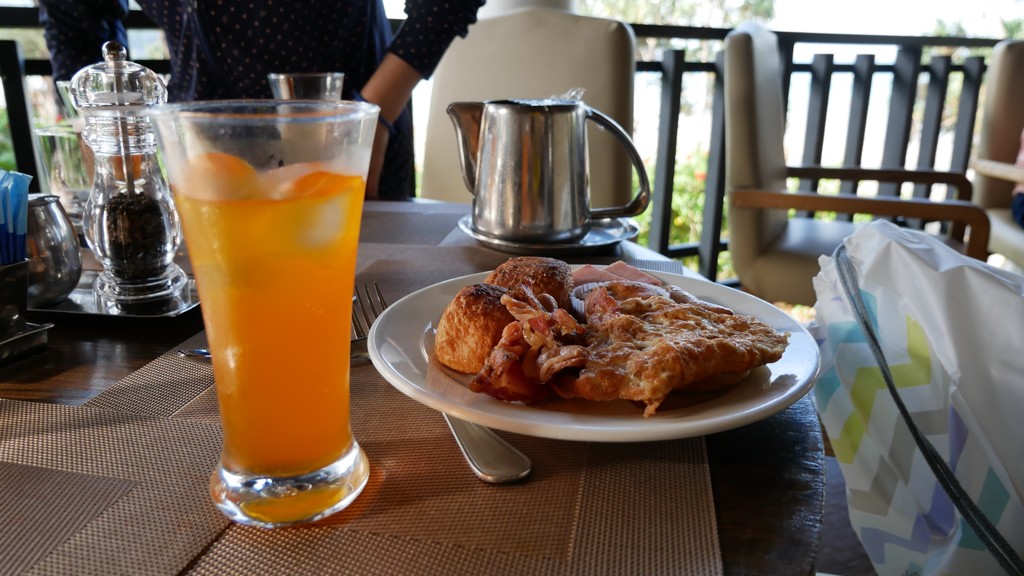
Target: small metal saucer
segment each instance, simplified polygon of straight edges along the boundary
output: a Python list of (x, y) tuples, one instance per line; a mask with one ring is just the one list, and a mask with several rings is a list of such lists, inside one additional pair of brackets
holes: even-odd
[(491, 238), (480, 233), (473, 228), (471, 214), (461, 218), (457, 223), (462, 231), (482, 244), (499, 251), (522, 255), (571, 255), (591, 253), (605, 250), (623, 241), (634, 238), (640, 232), (637, 224), (632, 218), (619, 218), (597, 219), (592, 221), (590, 230), (584, 238), (576, 242), (560, 243), (520, 243)]

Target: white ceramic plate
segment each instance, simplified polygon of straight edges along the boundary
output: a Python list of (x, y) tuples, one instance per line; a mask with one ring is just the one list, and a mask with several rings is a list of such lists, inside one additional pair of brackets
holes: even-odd
[(458, 373), (440, 364), (434, 354), (434, 330), (445, 307), (463, 286), (482, 282), (488, 273), (475, 274), (445, 281), (415, 292), (391, 305), (372, 326), (367, 343), (371, 360), (380, 373), (401, 392), (430, 407), (462, 419), (509, 432), (556, 439), (611, 442), (651, 441), (703, 435), (743, 426), (779, 412), (806, 394), (814, 383), (820, 364), (818, 346), (810, 334), (796, 321), (772, 305), (740, 291), (706, 281), (660, 272), (650, 273), (705, 300), (726, 306), (741, 314), (752, 315), (780, 331), (791, 332), (788, 348), (778, 362), (756, 369), (746, 379), (728, 390), (714, 393), (675, 393), (662, 404), (655, 416), (644, 418), (642, 409), (627, 401), (602, 402), (578, 400), (558, 400), (536, 407), (504, 402), (467, 389), (471, 376)]

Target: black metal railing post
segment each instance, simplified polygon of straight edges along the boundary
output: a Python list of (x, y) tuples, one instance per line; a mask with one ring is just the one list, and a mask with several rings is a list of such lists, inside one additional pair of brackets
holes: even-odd
[(652, 203), (652, 214), (648, 239), (648, 246), (663, 254), (668, 251), (670, 240), (672, 205), (672, 199), (674, 188), (675, 168), (683, 72), (685, 64), (685, 50), (665, 50), (661, 63), (662, 80), (661, 85), (659, 129)]
[(709, 280), (716, 281), (718, 277), (719, 254), (727, 248), (727, 242), (721, 241), (722, 224), (726, 202), (725, 193), (725, 163), (726, 159), (724, 93), (724, 72), (725, 60), (723, 51), (719, 51), (716, 55), (712, 105), (711, 130), (705, 185), (705, 198), (702, 216), (702, 224), (698, 252), (699, 260), (698, 271)]
[(0, 76), (7, 105), (7, 113), (14, 151), (15, 162), (17, 171), (31, 176), (33, 191), (38, 190), (38, 172), (36, 168), (31, 125), (24, 84), (24, 65), (17, 42), (12, 40), (0, 40)]

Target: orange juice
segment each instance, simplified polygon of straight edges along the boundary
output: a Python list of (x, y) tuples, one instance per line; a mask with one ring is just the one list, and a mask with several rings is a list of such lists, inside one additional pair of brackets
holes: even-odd
[(157, 106), (146, 113), (155, 128), (202, 303), (203, 320), (212, 355), (223, 435), (222, 457), (210, 477), (210, 494), (214, 505), (232, 521), (269, 528), (315, 521), (350, 506), (368, 483), (370, 464), (349, 425), (349, 359), (352, 299), (361, 212), (379, 108), (369, 103), (292, 100), (233, 100), (182, 102)]
[(349, 352), (355, 263), (365, 183), (361, 177), (333, 173), (320, 164), (299, 164), (259, 175), (242, 160), (223, 154), (206, 154), (192, 160), (190, 177), (175, 188), (176, 205), (180, 213), (198, 289), (213, 362), (223, 430), (222, 462), (226, 470), (239, 474), (285, 477), (311, 472), (334, 462), (354, 444), (349, 424)]

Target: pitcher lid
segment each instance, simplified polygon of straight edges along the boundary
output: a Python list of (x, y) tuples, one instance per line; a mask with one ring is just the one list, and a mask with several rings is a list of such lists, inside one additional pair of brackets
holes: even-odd
[(509, 98), (511, 99), (491, 100), (484, 103), (488, 105), (504, 105), (537, 108), (541, 107), (546, 108), (574, 108), (583, 103), (581, 100), (576, 100), (560, 98), (526, 99), (528, 98)]

